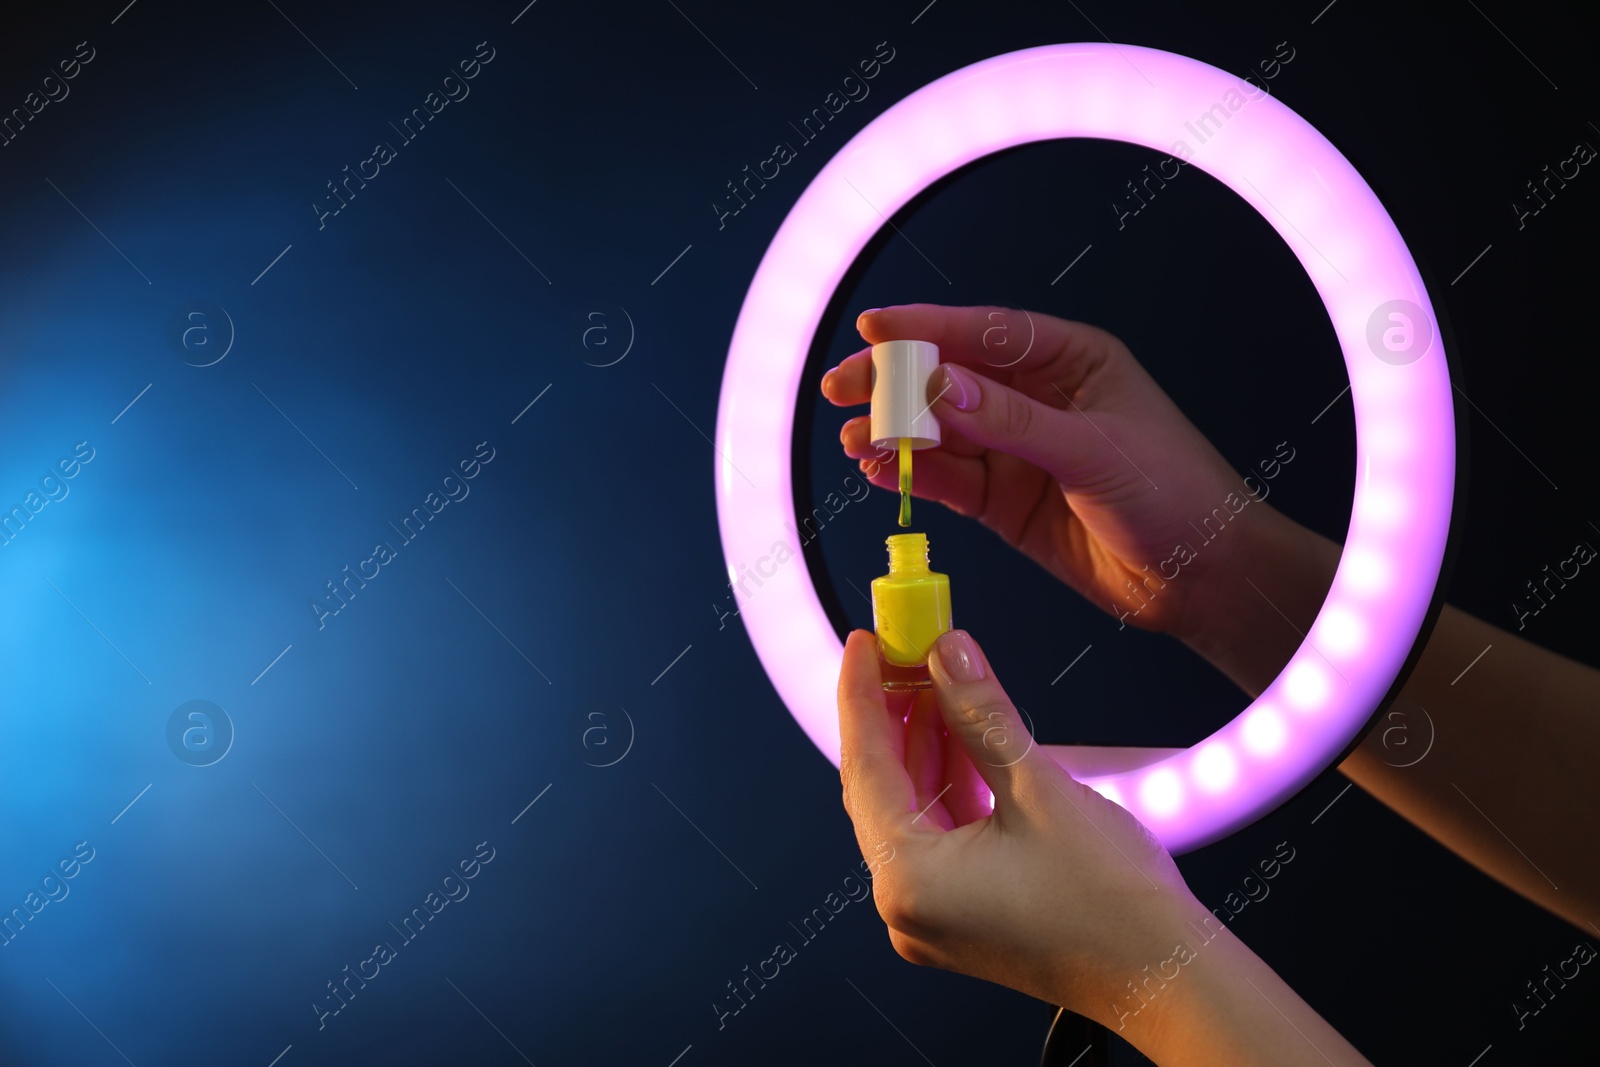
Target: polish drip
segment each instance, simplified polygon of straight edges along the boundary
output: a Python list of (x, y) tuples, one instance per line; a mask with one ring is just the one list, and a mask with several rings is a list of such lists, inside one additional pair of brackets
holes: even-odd
[(900, 503), (898, 523), (901, 527), (909, 527), (911, 522), (912, 476), (912, 446), (910, 438), (900, 437), (898, 444), (899, 457), (898, 468)]

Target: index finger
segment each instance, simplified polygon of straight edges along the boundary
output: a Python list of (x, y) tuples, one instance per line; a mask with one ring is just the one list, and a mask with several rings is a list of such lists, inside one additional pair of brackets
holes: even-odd
[(891, 713), (885, 700), (877, 658), (875, 636), (867, 630), (854, 630), (846, 641), (838, 689), (841, 743), (840, 768), (844, 805), (857, 831), (858, 843), (898, 834), (899, 825), (915, 808), (915, 790), (904, 763), (904, 726)]
[[(993, 306), (952, 307), (935, 304), (909, 304), (864, 312), (857, 320), (857, 330), (870, 345), (896, 339), (926, 340), (939, 345), (941, 362), (957, 362), (1004, 384), (1024, 370), (1060, 380), (1069, 395), (1111, 336), (1094, 326), (1028, 310)], [(824, 376), (822, 390), (826, 398), (839, 407), (866, 403), (871, 399), (872, 365), (870, 347), (851, 354)]]

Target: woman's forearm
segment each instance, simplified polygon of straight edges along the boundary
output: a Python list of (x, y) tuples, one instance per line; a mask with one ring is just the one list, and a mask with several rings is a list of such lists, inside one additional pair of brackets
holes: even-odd
[(1230, 553), (1222, 565), (1208, 572), (1189, 598), (1190, 608), (1174, 633), (1255, 698), (1271, 683), (1296, 650), (1322, 606), (1339, 563), (1342, 548), (1265, 504), (1245, 511), (1227, 528), (1230, 535), (1237, 531), (1240, 539), (1228, 546)]
[(1175, 944), (1128, 981), (1096, 1019), (1163, 1067), (1341, 1067), (1368, 1064), (1367, 1060), (1227, 928), (1196, 902), (1168, 936)]
[[(1600, 765), (1600, 673), (1446, 605), (1400, 699), (1423, 710), (1423, 716), (1397, 702), (1396, 709), (1407, 716), (1405, 748), (1384, 747), (1382, 721), (1340, 767), (1348, 777), (1445, 845), (1504, 884), (1588, 932), (1600, 932), (1600, 807), (1596, 793), (1596, 767)], [(1432, 747), (1419, 756), (1431, 730)]]
[[(1393, 710), (1404, 715), (1406, 747), (1384, 746), (1390, 722), (1380, 722), (1341, 766), (1341, 771), (1405, 818), (1502, 883), (1588, 931), (1600, 923), (1600, 813), (1593, 781), (1600, 762), (1600, 672), (1550, 652), (1446, 604)], [(1254, 697), (1273, 681), (1319, 613), (1338, 563), (1341, 547), (1269, 509), (1257, 514), (1225, 571), (1210, 577), (1203, 604), (1180, 637)]]

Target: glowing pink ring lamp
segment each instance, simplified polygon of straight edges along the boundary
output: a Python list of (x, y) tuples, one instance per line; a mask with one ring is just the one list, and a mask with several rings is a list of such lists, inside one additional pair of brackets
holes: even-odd
[[(1450, 380), (1430, 301), (1402, 237), (1368, 185), (1334, 146), (1297, 114), (1258, 88), (1208, 64), (1167, 52), (1125, 45), (1063, 43), (993, 57), (946, 75), (895, 104), (862, 130), (822, 169), (790, 211), (755, 273), (732, 337), (718, 411), (716, 485), (720, 530), (730, 578), (737, 582), (754, 564), (760, 584), (740, 604), (747, 631), (772, 682), (801, 727), (836, 766), (839, 760), (836, 687), (842, 648), (794, 543), (791, 443), (797, 390), (812, 338), (842, 276), (883, 222), (932, 182), (977, 158), (1023, 143), (1073, 136), (1118, 140), (1177, 155), (1217, 178), (1259, 211), (1287, 243), (1312, 280), (1332, 319), (1349, 374), (1357, 433), (1357, 475), (1349, 535), (1327, 599), (1301, 646), (1278, 678), (1237, 718), (1189, 750), (1047, 747), (1073, 775), (1135, 814), (1173, 854), (1197, 848), (1254, 821), (1294, 795), (1335, 760), (1363, 728), (1398, 675), (1427, 615), (1445, 550), (1453, 496), (1455, 440)], [(1376, 341), (1391, 308), (1408, 306), (1421, 316), (1414, 348), (1397, 356)], [(797, 557), (768, 568), (779, 542)]]

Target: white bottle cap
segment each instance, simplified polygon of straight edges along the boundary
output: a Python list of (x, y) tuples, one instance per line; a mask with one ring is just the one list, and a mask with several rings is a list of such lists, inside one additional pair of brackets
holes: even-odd
[(875, 344), (872, 348), (873, 377), (871, 399), (870, 431), (872, 447), (881, 449), (897, 447), (900, 439), (909, 437), (912, 449), (926, 449), (940, 444), (940, 429), (927, 398), (928, 381), (939, 365), (939, 349), (935, 343), (918, 340), (894, 340)]

